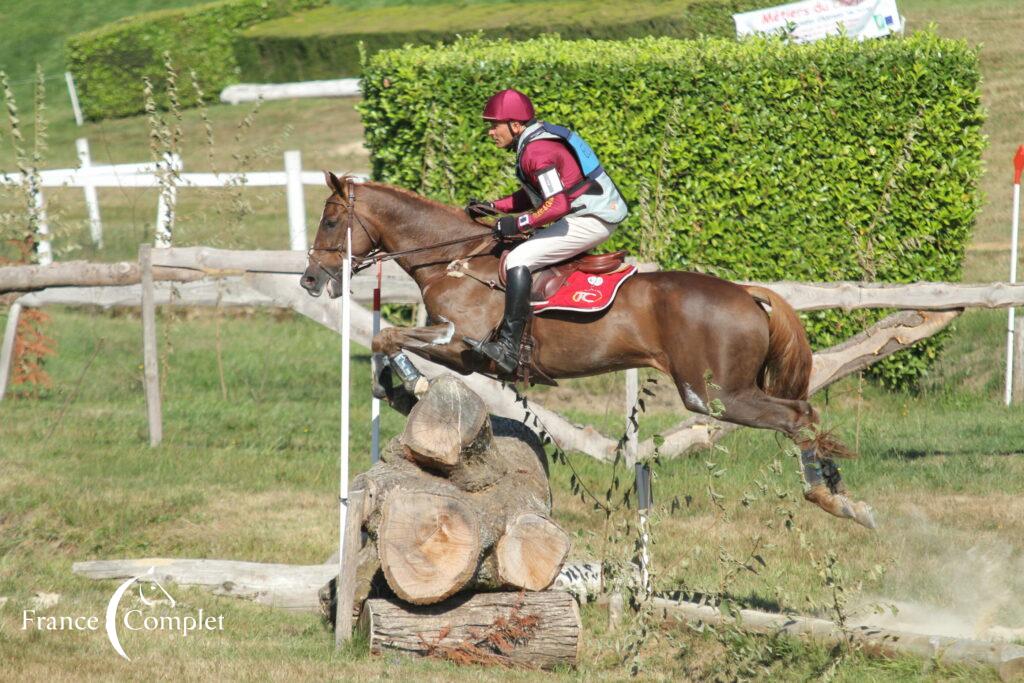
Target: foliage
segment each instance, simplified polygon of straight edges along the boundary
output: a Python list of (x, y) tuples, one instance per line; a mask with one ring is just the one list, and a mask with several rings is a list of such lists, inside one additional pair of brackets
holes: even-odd
[(755, 0), (666, 0), (643, 0), (627, 4), (599, 3), (569, 0), (554, 5), (535, 1), (522, 3), (448, 4), (439, 12), (413, 11), (406, 5), (362, 9), (326, 7), (255, 25), (240, 34), (236, 42), (236, 55), (245, 80), (280, 81), (336, 78), (360, 74), (359, 46), (361, 42), (368, 53), (414, 45), (454, 42), (459, 36), (478, 32), (488, 40), (501, 39), (520, 40), (546, 33), (561, 33), (564, 37), (619, 40), (632, 37), (655, 36), (694, 38), (701, 34), (732, 36), (736, 32), (730, 14), (758, 6)]
[[(71, 36), (66, 43), (66, 56), (69, 68), (75, 77), (83, 112), (90, 119), (137, 114), (144, 110), (143, 80), (148, 77), (158, 91), (162, 91), (165, 72), (164, 52), (169, 53), (177, 67), (185, 72), (194, 71), (208, 97), (215, 97), (223, 87), (237, 80), (238, 69), (233, 50), (233, 38), (238, 31), (252, 24), (323, 4), (324, 0), (222, 0), (188, 9), (161, 10), (125, 18), (91, 31)], [(194, 106), (198, 99), (196, 92), (181, 91), (182, 106)], [(167, 106), (166, 100), (157, 99), (160, 106)]]
[[(979, 202), (977, 188), (983, 142), (977, 53), (962, 43), (924, 32), (905, 38), (856, 43), (840, 37), (798, 47), (776, 39), (678, 41), (664, 38), (609, 42), (566, 42), (552, 36), (517, 44), (472, 38), (451, 45), (380, 52), (364, 68), (362, 113), (375, 177), (454, 204), (481, 194), (502, 195), (516, 188), (509, 157), (492, 146), (478, 117), (485, 98), (496, 89), (515, 86), (533, 97), (541, 117), (578, 130), (590, 142), (635, 211), (607, 244), (608, 249), (650, 250), (638, 218), (660, 214), (666, 239), (654, 256), (663, 268), (699, 270), (731, 279), (824, 281), (853, 280), (896, 282), (959, 280), (964, 252)], [(804, 318), (816, 348), (835, 344), (887, 313), (866, 314), (817, 313)], [(929, 342), (888, 360), (879, 371), (888, 385), (910, 382), (922, 373), (939, 347)], [(656, 206), (637, 206), (638, 198), (657, 199)]]

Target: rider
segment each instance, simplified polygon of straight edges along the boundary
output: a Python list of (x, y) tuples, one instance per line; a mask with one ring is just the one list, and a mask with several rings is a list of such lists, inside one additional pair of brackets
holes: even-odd
[(516, 152), (516, 174), (522, 187), (512, 194), (492, 202), (471, 200), (465, 210), (473, 218), (493, 213), (518, 214), (500, 217), (494, 227), (496, 238), (505, 239), (544, 228), (511, 250), (506, 259), (506, 294), (504, 315), (495, 342), (467, 340), (475, 350), (492, 359), (503, 372), (512, 373), (518, 365), (520, 343), (530, 311), (532, 271), (567, 260), (602, 243), (627, 216), (628, 208), (613, 182), (597, 161), (589, 146), (568, 129), (537, 121), (530, 98), (517, 90), (507, 89), (496, 93), (486, 103), (482, 118), (490, 124), (488, 134), (498, 147)]

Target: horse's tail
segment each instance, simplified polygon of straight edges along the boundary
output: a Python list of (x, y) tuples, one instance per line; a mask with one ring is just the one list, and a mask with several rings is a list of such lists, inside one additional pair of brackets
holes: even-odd
[(806, 400), (808, 396), (813, 355), (803, 326), (794, 308), (774, 291), (759, 286), (744, 286), (749, 294), (767, 308), (769, 328), (769, 346), (766, 358), (758, 377), (758, 386), (768, 394), (780, 398)]

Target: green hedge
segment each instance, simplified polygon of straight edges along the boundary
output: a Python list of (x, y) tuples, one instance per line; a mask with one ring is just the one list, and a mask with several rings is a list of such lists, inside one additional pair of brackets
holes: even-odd
[(143, 77), (149, 77), (162, 93), (166, 76), (163, 54), (169, 50), (174, 65), (182, 75), (180, 95), (184, 106), (195, 104), (197, 98), (192, 88), (187, 87), (189, 70), (194, 70), (208, 98), (216, 98), (223, 87), (238, 80), (238, 65), (234, 55), (233, 39), (236, 33), (247, 26), (296, 11), (323, 5), (328, 0), (224, 0), (182, 10), (162, 10), (133, 16), (69, 38), (65, 47), (68, 66), (74, 76), (84, 114), (91, 119), (138, 114), (144, 110)]
[(759, 0), (646, 0), (621, 4), (568, 0), (560, 3), (530, 2), (464, 5), (442, 4), (434, 6), (395, 6), (356, 10), (339, 7), (326, 7), (255, 25), (238, 35), (235, 51), (244, 80), (279, 82), (356, 76), (360, 73), (359, 58), (360, 41), (368, 53), (410, 45), (429, 45), (454, 42), (459, 36), (480, 32), (485, 38), (519, 40), (557, 32), (564, 37), (619, 40), (633, 37), (656, 36), (695, 38), (701, 34), (732, 36), (736, 32), (730, 15), (757, 7)]
[[(364, 67), (362, 114), (375, 177), (453, 204), (474, 196), (498, 196), (515, 189), (511, 156), (492, 147), (479, 115), (489, 93), (514, 86), (533, 97), (541, 118), (577, 129), (590, 142), (634, 209), (607, 246), (654, 256), (664, 268), (700, 270), (731, 279), (824, 281), (855, 280), (894, 282), (957, 280), (979, 202), (977, 187), (982, 146), (978, 54), (964, 44), (923, 32), (907, 38), (856, 42), (840, 37), (798, 47), (769, 39), (679, 41), (661, 38), (614, 42), (566, 42), (550, 37), (518, 44), (469, 39), (452, 45), (380, 52)], [(835, 344), (884, 314), (864, 311), (850, 314), (823, 312), (805, 317), (815, 348)], [(920, 375), (939, 347), (934, 341), (890, 359), (877, 372), (890, 385), (905, 384)]]

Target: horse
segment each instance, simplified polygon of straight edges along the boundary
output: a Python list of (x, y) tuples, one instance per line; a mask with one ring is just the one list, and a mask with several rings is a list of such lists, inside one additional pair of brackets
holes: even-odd
[[(767, 288), (737, 284), (706, 274), (676, 271), (637, 273), (623, 283), (613, 304), (600, 313), (556, 311), (535, 315), (531, 323), (535, 364), (551, 379), (582, 377), (631, 368), (652, 367), (671, 378), (687, 410), (745, 426), (774, 430), (793, 440), (800, 449), (805, 499), (834, 515), (874, 529), (873, 512), (868, 504), (852, 500), (832, 457), (854, 457), (838, 438), (819, 429), (820, 417), (807, 399), (813, 355), (797, 313), (781, 296)], [(375, 372), (374, 394), (408, 410), (409, 391), (422, 392), (426, 383), (403, 351), (407, 351), (463, 374), (480, 373), (504, 380), (491, 360), (474, 352), (464, 338), (486, 338), (502, 315), (504, 296), (497, 284), (501, 246), (490, 231), (457, 208), (439, 203), (402, 188), (324, 172), (329, 192), (300, 284), (311, 296), (320, 296), (327, 286), (332, 297), (339, 296), (349, 231), (355, 271), (382, 258), (392, 258), (418, 285), (429, 318), (426, 327), (385, 329), (371, 341), (375, 356), (385, 355), (407, 391), (405, 400), (390, 391), (391, 378)]]

